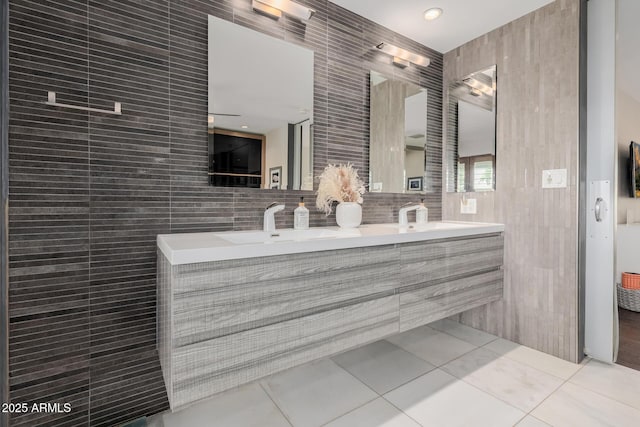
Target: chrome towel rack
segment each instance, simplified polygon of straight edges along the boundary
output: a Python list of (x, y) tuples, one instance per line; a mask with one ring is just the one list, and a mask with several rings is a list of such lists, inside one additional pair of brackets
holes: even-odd
[(44, 104), (53, 106), (73, 109), (92, 112), (107, 114), (116, 115), (122, 115), (120, 102), (114, 102), (114, 110), (107, 110), (75, 105), (70, 104), (60, 103), (56, 101), (56, 92), (48, 91), (48, 99)]

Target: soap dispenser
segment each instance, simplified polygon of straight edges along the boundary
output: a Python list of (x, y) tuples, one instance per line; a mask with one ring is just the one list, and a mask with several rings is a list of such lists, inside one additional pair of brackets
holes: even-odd
[(309, 229), (309, 210), (305, 207), (304, 198), (300, 197), (299, 205), (294, 211), (294, 230), (304, 230)]
[(416, 224), (426, 224), (428, 221), (428, 210), (425, 206), (424, 201), (424, 199), (421, 199), (419, 206), (416, 211)]

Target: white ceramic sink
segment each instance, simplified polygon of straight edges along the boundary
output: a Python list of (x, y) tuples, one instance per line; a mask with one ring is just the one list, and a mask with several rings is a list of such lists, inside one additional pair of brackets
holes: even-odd
[(234, 244), (247, 244), (272, 243), (290, 241), (300, 241), (338, 237), (342, 234), (338, 231), (320, 228), (312, 228), (307, 230), (294, 230), (290, 229), (276, 230), (275, 232), (253, 231), (230, 233), (220, 233), (215, 236)]

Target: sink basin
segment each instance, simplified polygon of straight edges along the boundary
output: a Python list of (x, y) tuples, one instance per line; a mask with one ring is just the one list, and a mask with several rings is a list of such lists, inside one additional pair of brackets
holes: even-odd
[(377, 227), (388, 228), (398, 230), (417, 231), (438, 230), (462, 228), (466, 228), (472, 226), (472, 224), (466, 223), (444, 222), (429, 222), (425, 224), (408, 223), (410, 224), (401, 226), (397, 223), (383, 224), (376, 224), (371, 227)]
[(319, 228), (313, 228), (306, 230), (293, 230), (289, 229), (281, 230), (276, 230), (275, 232), (253, 231), (244, 232), (224, 233), (217, 234), (218, 237), (234, 244), (244, 244), (271, 243), (287, 241), (300, 241), (320, 239), (333, 238), (343, 235), (338, 231)]

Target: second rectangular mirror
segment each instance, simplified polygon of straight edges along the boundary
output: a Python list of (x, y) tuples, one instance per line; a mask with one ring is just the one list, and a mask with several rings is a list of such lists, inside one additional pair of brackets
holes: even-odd
[(496, 149), (496, 65), (483, 70), (479, 71), (449, 84), (448, 91), (449, 102), (448, 109), (446, 148), (446, 188), (448, 192), (470, 192), (493, 191), (495, 187)]
[(423, 193), (425, 186), (425, 148), (427, 140), (427, 90), (409, 82), (397, 80), (371, 70), (370, 75), (370, 164), (369, 191), (391, 193)]

